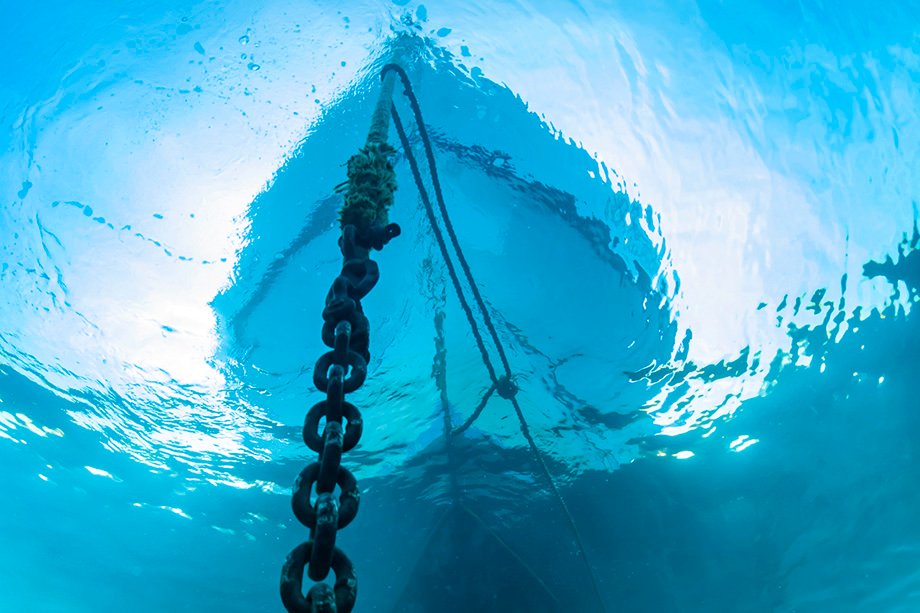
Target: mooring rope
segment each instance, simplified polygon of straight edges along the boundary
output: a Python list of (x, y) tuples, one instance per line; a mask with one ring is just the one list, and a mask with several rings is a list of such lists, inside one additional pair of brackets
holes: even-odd
[[(595, 596), (602, 610), (606, 609), (593, 568), (589, 561), (584, 543), (573, 516), (560, 492), (530, 431), (529, 425), (516, 398), (518, 389), (514, 382), (509, 362), (505, 351), (454, 231), (445, 203), (432, 147), (417, 98), (405, 71), (397, 64), (388, 64), (381, 70), (381, 77), (385, 80), (389, 72), (396, 72), (404, 87), (404, 93), (409, 103), (427, 159), (436, 201), (448, 235), (484, 323), (489, 332), (505, 371), (503, 376), (499, 377), (493, 365), (469, 303), (466, 298), (433, 209), (432, 203), (395, 104), (391, 106), (391, 115), (421, 199), (456, 293), (467, 319), (486, 368), (493, 384), (474, 415), (481, 413), (489, 396), (494, 391), (511, 402), (520, 425), (521, 431), (539, 468), (560, 506), (574, 536), (579, 553), (588, 572)], [(458, 431), (464, 431), (473, 422), (469, 420)]]

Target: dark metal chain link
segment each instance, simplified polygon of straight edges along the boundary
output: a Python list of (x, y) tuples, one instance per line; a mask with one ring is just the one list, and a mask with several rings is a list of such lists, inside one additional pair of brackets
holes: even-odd
[[(303, 439), (308, 448), (318, 453), (318, 460), (303, 469), (296, 480), (292, 497), (292, 509), (296, 518), (310, 530), (310, 540), (299, 545), (289, 554), (282, 571), (281, 596), (286, 610), (293, 613), (348, 613), (353, 609), (357, 594), (357, 577), (352, 563), (343, 551), (336, 546), (337, 531), (346, 526), (356, 517), (359, 504), (359, 489), (354, 475), (341, 464), (342, 454), (354, 448), (360, 440), (363, 428), (362, 414), (354, 405), (344, 400), (344, 395), (358, 389), (365, 381), (369, 357), (369, 322), (363, 312), (361, 301), (379, 281), (379, 266), (369, 258), (370, 248), (379, 249), (401, 232), (398, 225), (376, 226), (361, 234), (353, 225), (345, 225), (339, 244), (343, 257), (342, 270), (327, 294), (323, 316), (322, 341), (331, 349), (317, 360), (313, 373), (314, 386), (327, 397), (309, 409), (304, 422)], [(302, 585), (305, 569), (309, 578), (317, 582), (304, 597)], [(329, 575), (331, 569), (336, 579), (333, 586), (321, 582)], [(318, 426), (324, 417), (326, 422), (320, 435)], [(313, 490), (317, 496), (311, 504)]]

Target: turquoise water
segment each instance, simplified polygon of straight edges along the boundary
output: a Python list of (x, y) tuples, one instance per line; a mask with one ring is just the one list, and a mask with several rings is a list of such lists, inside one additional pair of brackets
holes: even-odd
[[(309, 374), (319, 354), (322, 300), (339, 267), (336, 216), (345, 161), (363, 143), (384, 64), (396, 58), (408, 71), (425, 114), (452, 223), (511, 364), (528, 429), (582, 540), (583, 551), (508, 402), (492, 396), (479, 418), (445, 449), (445, 413), (455, 428), (466, 422), (491, 384), (399, 146), (395, 165), (399, 184), (392, 216), (404, 233), (377, 255), (382, 279), (364, 303), (372, 327), (369, 383), (350, 397), (364, 412), (365, 436), (344, 461), (361, 480), (362, 510), (338, 540), (358, 568), (358, 611), (915, 611), (920, 605), (918, 340), (920, 155), (920, 7), (915, 3), (651, 3), (243, 2), (15, 3), (3, 0), (2, 175), (0, 303), (0, 609), (14, 611), (277, 611), (279, 573), (286, 554), (308, 535), (290, 513), (293, 478), (312, 457), (299, 439), (304, 412), (319, 398)], [(404, 118), (411, 113), (398, 87), (395, 103)], [(418, 130), (409, 128), (410, 143), (421, 157)]]

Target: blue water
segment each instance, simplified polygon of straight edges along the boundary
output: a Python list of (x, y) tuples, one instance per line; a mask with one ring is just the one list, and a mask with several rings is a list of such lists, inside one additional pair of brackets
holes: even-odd
[[(918, 349), (920, 153), (920, 6), (915, 2), (840, 3), (604, 2), (48, 2), (39, 6), (3, 0), (0, 169), (0, 611), (281, 611), (277, 582), (286, 553), (307, 536), (289, 510), (290, 485), (311, 457), (299, 437), (304, 413), (319, 397), (311, 382), (325, 294), (340, 265), (335, 222), (347, 158), (363, 143), (384, 63), (397, 60), (410, 75), (424, 111), (453, 225), (508, 356), (529, 430), (563, 502), (555, 496), (508, 402), (493, 396), (478, 419), (445, 449), (445, 411), (454, 428), (466, 422), (490, 383), (400, 148), (395, 161), (399, 187), (390, 217), (404, 232), (379, 254), (381, 281), (364, 303), (372, 327), (369, 383), (349, 398), (364, 411), (365, 436), (344, 461), (361, 480), (362, 510), (338, 540), (358, 568), (358, 611), (914, 611), (920, 609), (920, 418)], [(410, 117), (399, 87), (395, 104)]]

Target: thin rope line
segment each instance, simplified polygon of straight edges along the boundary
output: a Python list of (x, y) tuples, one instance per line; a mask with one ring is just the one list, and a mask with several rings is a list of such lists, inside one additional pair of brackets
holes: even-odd
[(439, 311), (435, 316), (435, 327), (436, 331), (435, 344), (436, 354), (434, 360), (434, 373), (436, 385), (439, 391), (442, 411), (442, 417), (445, 442), (445, 447), (450, 496), (452, 502), (456, 504), (460, 497), (460, 490), (458, 481), (453, 444), (452, 446), (453, 429), (449, 406), (446, 377), (447, 361), (447, 351), (445, 341), (445, 334), (443, 321), (444, 317), (444, 311)]
[(459, 507), (479, 524), (485, 532), (493, 538), (542, 588), (546, 594), (550, 597), (560, 610), (565, 610), (556, 596), (528, 563), (490, 526), (477, 514), (465, 504), (460, 503)]
[(404, 93), (408, 100), (414, 116), (425, 151), (432, 179), (436, 200), (444, 221), (444, 225), (478, 306), (483, 318), (484, 323), (489, 331), (498, 352), (506, 374), (510, 379), (511, 375), (510, 365), (484, 301), (475, 282), (470, 268), (460, 246), (445, 204), (432, 148), (425, 124), (422, 117), (420, 106), (409, 81), (408, 76), (402, 68), (394, 64), (389, 64), (383, 68), (382, 74), (386, 74), (390, 70), (394, 70), (399, 76), (405, 88)]
[(413, 154), (401, 121), (394, 104), (391, 108), (391, 114), (418, 189), (430, 222), (456, 292), (470, 325), (483, 359), (493, 383), (497, 383), (497, 377), (488, 355), (487, 350), (477, 327), (471, 308), (461, 290), (459, 278), (447, 251), (446, 245), (435, 218), (429, 197), (423, 183), (416, 159)]
[[(396, 64), (388, 64), (382, 69), (381, 76), (385, 76), (387, 72), (394, 71), (398, 74), (405, 88), (404, 94), (410, 103), (428, 161), (435, 193), (449, 236), (483, 317), (484, 322), (489, 330), (509, 380), (511, 376), (510, 366), (503, 348), (452, 227), (444, 203), (432, 148), (418, 102), (406, 72)], [(498, 383), (494, 370), (457, 276), (431, 206), (431, 201), (420, 175), (419, 169), (394, 103), (391, 114), (429, 220), (431, 224), (457, 294), (465, 312), (494, 386)], [(530, 432), (529, 426), (516, 398), (513, 394), (510, 398), (521, 427), (521, 431), (563, 512), (572, 531), (581, 557), (588, 571), (594, 593), (602, 610), (606, 610), (593, 567), (588, 559), (583, 540), (570, 510), (564, 500)]]
[(452, 431), (452, 435), (459, 435), (471, 426), (483, 411), (492, 394), (496, 391), (497, 387), (494, 382), (484, 395), (476, 409), (463, 424)]
[(423, 561), (423, 556), (432, 544), (434, 537), (441, 529), (452, 509), (451, 507), (447, 507), (436, 522), (432, 527), (428, 534), (424, 544), (419, 550), (419, 556), (412, 568), (411, 572), (406, 574), (406, 579), (397, 599), (396, 604), (393, 609), (393, 613), (397, 613), (402, 611), (401, 603), (410, 587), (412, 578), (416, 575), (420, 568)]

